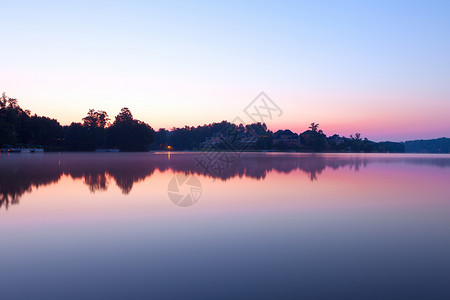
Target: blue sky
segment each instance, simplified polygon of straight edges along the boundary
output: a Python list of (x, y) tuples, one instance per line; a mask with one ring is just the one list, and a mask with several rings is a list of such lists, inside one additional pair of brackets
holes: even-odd
[(289, 128), (301, 133), (312, 121), (320, 123), (325, 132), (348, 135), (357, 131), (374, 140), (392, 139), (396, 140), (450, 136), (450, 1), (378, 1), (371, 3), (364, 1), (229, 1), (222, 3), (199, 1), (126, 1), (0, 1), (2, 46), (0, 50), (0, 90), (19, 99), (21, 105), (33, 112), (57, 118), (63, 124), (81, 120), (89, 108), (106, 110), (113, 118), (123, 106), (128, 106), (136, 117), (147, 122), (155, 128), (201, 124), (243, 116), (243, 110), (260, 91), (264, 91), (285, 111), (282, 116), (267, 122), (270, 129)]

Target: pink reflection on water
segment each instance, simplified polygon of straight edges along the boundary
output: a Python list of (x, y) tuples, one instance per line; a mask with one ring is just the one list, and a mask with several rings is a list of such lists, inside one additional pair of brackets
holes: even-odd
[[(450, 156), (392, 155), (347, 155), (329, 154), (322, 155), (300, 154), (245, 154), (219, 178), (204, 173), (197, 167), (190, 153), (172, 154), (170, 158), (165, 154), (134, 154), (84, 154), (53, 154), (37, 156), (11, 156), (7, 162), (2, 156), (1, 187), (2, 197), (12, 199), (15, 203), (9, 203), (8, 210), (0, 209), (0, 224), (5, 226), (39, 224), (117, 221), (125, 222), (131, 219), (162, 219), (168, 216), (184, 218), (195, 216), (219, 216), (270, 214), (315, 214), (324, 215), (341, 211), (402, 210), (442, 206), (449, 206), (450, 189), (447, 183), (450, 173)], [(202, 197), (195, 206), (188, 208), (178, 208), (169, 201), (167, 194), (167, 185), (173, 175), (181, 172), (200, 177), (203, 189)]]

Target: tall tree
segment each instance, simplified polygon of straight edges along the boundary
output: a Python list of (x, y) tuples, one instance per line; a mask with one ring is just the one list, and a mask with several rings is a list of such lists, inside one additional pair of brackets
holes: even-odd
[(8, 98), (8, 107), (13, 109), (17, 109), (20, 108), (18, 104), (18, 100), (15, 98)]
[(95, 114), (95, 110), (93, 109), (89, 109), (87, 116), (82, 119), (83, 121), (83, 125), (86, 127), (94, 128), (97, 127), (97, 123)]
[(115, 121), (114, 123), (115, 125), (122, 124), (131, 124), (135, 121), (131, 112), (128, 108), (124, 107), (125, 108), (122, 108), (120, 113), (115, 117)]
[(104, 128), (107, 126), (109, 119), (108, 115), (105, 111), (101, 111), (101, 110), (96, 111), (93, 109), (89, 109), (89, 110), (86, 117), (81, 120), (83, 120), (83, 124), (85, 127), (94, 128)]
[(94, 114), (96, 114), (97, 122), (97, 126), (100, 128), (106, 128), (110, 119), (109, 118), (108, 114), (104, 111), (99, 110)]
[(7, 97), (5, 91), (4, 93), (3, 91), (2, 96), (0, 99), (0, 109), (4, 109), (6, 107), (8, 98)]
[(318, 130), (319, 124), (314, 122), (312, 122), (309, 127), (310, 130), (314, 132), (317, 132)]
[(128, 108), (122, 108), (120, 113), (115, 117), (115, 121), (108, 129), (108, 140), (109, 146), (116, 147), (123, 151), (148, 151), (150, 145), (154, 140), (154, 130), (147, 124), (141, 121), (133, 119), (133, 116)]

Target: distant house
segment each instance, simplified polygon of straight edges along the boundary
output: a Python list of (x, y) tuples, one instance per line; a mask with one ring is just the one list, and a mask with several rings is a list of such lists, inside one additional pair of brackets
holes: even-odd
[(251, 136), (246, 136), (239, 138), (239, 143), (244, 144), (242, 145), (252, 146), (256, 144), (257, 140), (258, 139), (254, 136), (250, 135)]
[(218, 144), (223, 140), (218, 136), (213, 136), (211, 137), (207, 137), (205, 140), (204, 144), (208, 146), (209, 144), (209, 146), (213, 146)]
[(344, 143), (344, 138), (339, 136), (340, 135), (335, 134), (334, 135), (330, 137), (327, 139), (329, 143), (333, 143), (337, 146)]
[(298, 135), (289, 130), (280, 130), (276, 132), (275, 131), (273, 141), (273, 145), (281, 145), (289, 147), (296, 147), (300, 146), (300, 142), (299, 137)]

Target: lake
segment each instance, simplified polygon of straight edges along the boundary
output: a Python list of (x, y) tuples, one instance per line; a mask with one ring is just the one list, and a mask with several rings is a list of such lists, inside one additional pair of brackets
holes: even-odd
[(360, 154), (234, 153), (64, 153), (4, 154), (0, 156), (0, 290), (2, 299), (31, 298), (35, 299), (164, 298), (285, 299), (450, 299), (450, 155)]

